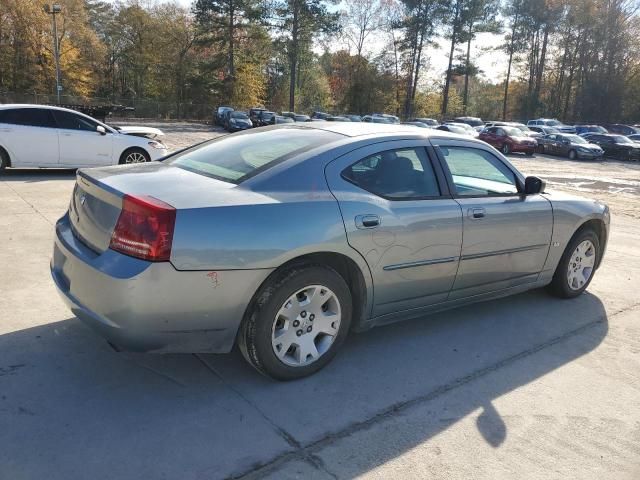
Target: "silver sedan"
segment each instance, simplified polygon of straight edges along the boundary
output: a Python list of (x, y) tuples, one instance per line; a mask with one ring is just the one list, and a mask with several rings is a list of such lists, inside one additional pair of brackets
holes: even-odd
[(559, 298), (577, 297), (587, 288), (604, 255), (609, 229), (609, 209), (598, 202), (545, 191), (543, 180), (523, 176), (495, 149), (481, 141), (441, 131), (395, 125), (321, 122), (264, 128), (223, 137), (177, 153), (161, 162), (80, 170), (68, 211), (57, 223), (51, 273), (61, 295), (75, 315), (103, 335), (118, 349), (155, 352), (228, 352), (237, 343), (247, 360), (260, 372), (278, 379), (297, 379), (319, 370), (334, 357), (348, 333), (453, 307), (546, 286)]

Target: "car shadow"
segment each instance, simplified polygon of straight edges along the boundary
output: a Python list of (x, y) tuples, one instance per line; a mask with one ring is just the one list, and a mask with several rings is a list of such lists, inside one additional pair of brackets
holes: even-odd
[[(495, 449), (509, 440), (508, 429), (492, 401), (573, 361), (597, 347), (608, 333), (608, 318), (602, 302), (590, 293), (570, 301), (555, 300), (539, 290), (515, 296), (433, 315), (423, 319), (385, 326), (349, 337), (340, 355), (326, 368), (310, 378), (288, 383), (274, 382), (250, 369), (236, 349), (230, 355), (153, 355), (116, 353), (75, 318), (0, 335), (0, 425), (0, 477), (7, 478), (148, 478), (224, 478), (251, 472), (280, 458), (306, 458), (338, 438), (345, 438), (408, 408), (440, 400), (444, 407), (435, 409), (431, 417), (418, 425), (406, 424), (393, 433), (393, 440), (377, 443), (375, 454), (355, 458), (341, 479), (358, 476), (406, 452), (478, 410), (477, 431)], [(324, 460), (327, 469), (331, 472), (331, 461)]]

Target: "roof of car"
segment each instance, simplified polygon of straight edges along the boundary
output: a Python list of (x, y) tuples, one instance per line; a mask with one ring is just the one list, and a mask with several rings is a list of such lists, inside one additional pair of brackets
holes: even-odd
[(356, 122), (309, 122), (299, 126), (299, 128), (310, 128), (328, 131), (344, 135), (350, 137), (378, 134), (402, 134), (404, 133), (412, 135), (422, 135), (422, 129), (417, 129), (412, 126), (408, 126), (397, 124), (376, 123)]

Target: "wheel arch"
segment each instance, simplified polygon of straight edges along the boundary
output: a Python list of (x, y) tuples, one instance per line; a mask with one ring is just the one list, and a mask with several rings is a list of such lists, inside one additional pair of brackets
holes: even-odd
[(253, 307), (255, 301), (266, 286), (284, 271), (293, 267), (307, 264), (328, 266), (337, 272), (345, 281), (351, 292), (353, 303), (353, 317), (350, 330), (360, 331), (369, 328), (366, 324), (369, 314), (372, 298), (371, 282), (365, 275), (369, 272), (364, 272), (355, 260), (342, 253), (327, 251), (321, 251), (301, 255), (287, 261), (274, 270), (259, 286), (247, 306), (243, 318), (243, 322)]
[(125, 156), (130, 152), (134, 150), (140, 150), (144, 152), (148, 157), (150, 159), (151, 159), (151, 155), (149, 151), (145, 148), (141, 146), (135, 145), (131, 146), (127, 146), (127, 147), (123, 149), (118, 158), (118, 164), (122, 164), (123, 161)]
[(594, 231), (598, 237), (599, 242), (600, 246), (600, 254), (597, 260), (596, 269), (599, 267), (605, 250), (607, 239), (607, 231), (606, 226), (603, 220), (599, 218), (592, 218), (585, 221), (578, 226), (569, 241), (568, 244), (578, 235), (585, 230), (590, 229)]
[(7, 167), (11, 167), (12, 166), (11, 161), (11, 156), (10, 156), (8, 151), (1, 145), (0, 146), (0, 156), (4, 157), (5, 158), (7, 163), (6, 165)]

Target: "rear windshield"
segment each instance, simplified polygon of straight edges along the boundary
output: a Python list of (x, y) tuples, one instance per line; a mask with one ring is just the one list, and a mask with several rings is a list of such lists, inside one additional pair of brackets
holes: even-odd
[(320, 130), (296, 127), (291, 127), (249, 132), (245, 134), (224, 136), (193, 148), (179, 153), (167, 159), (166, 163), (200, 174), (221, 180), (226, 182), (238, 184), (280, 163), (301, 153), (337, 140), (344, 137), (336, 133)]

